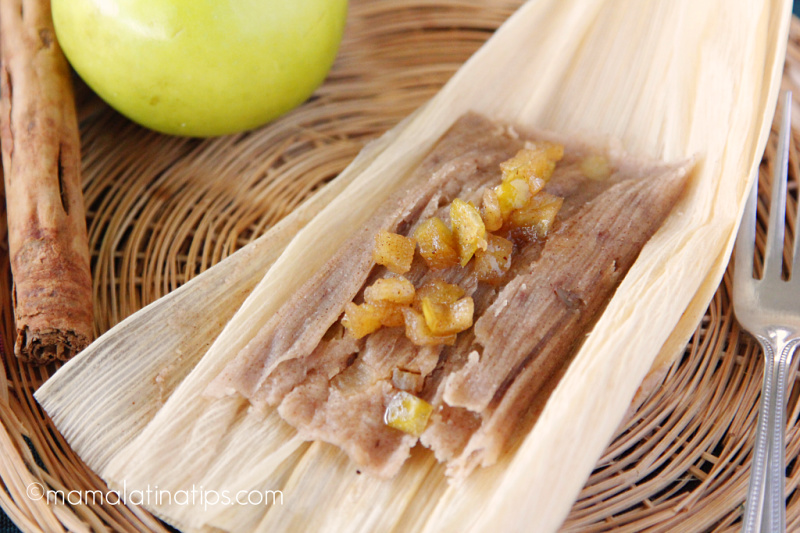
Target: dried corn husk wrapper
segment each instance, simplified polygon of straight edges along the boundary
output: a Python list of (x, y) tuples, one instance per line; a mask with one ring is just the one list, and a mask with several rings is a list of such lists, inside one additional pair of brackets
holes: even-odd
[[(706, 307), (724, 271), (752, 172), (766, 143), (781, 73), (791, 7), (790, 1), (713, 1), (533, 0), (524, 5), (430, 102), (363, 152), (331, 185), (258, 241), (111, 330), (42, 387), (36, 396), (79, 455), (115, 488), (180, 491), (197, 486), (218, 491), (282, 490), (284, 502), (281, 506), (150, 503), (144, 506), (184, 531), (364, 530), (429, 531), (556, 530), (652, 366), (649, 385), (682, 348)], [(641, 254), (553, 394), (528, 438), (499, 464), (476, 472), (462, 486), (449, 486), (431, 454), (418, 449), (395, 480), (385, 481), (358, 474), (343, 452), (326, 444), (301, 442), (275, 412), (251, 413), (247, 402), (236, 398), (214, 400), (201, 395), (207, 384), (255, 334), (277, 308), (403, 180), (453, 122), (470, 109), (512, 123), (614, 140), (632, 154), (673, 161), (697, 155), (699, 163), (686, 196)], [(226, 325), (214, 318), (230, 315), (267, 267), (268, 271)]]

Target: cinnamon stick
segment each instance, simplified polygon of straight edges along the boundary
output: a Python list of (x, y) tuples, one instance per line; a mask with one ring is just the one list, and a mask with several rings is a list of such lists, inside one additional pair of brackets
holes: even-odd
[(55, 37), (49, 0), (1, 0), (0, 5), (0, 44), (2, 65), (0, 69), (0, 130), (9, 233), (9, 253), (14, 285), (12, 294), (16, 332), (14, 351), (20, 359), (37, 363), (68, 359), (89, 344), (93, 336), (92, 289), (85, 215), (81, 186), (79, 134), (69, 68)]

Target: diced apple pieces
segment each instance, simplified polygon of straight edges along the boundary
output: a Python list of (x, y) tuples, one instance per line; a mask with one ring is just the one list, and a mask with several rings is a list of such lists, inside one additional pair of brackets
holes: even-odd
[[(544, 238), (550, 231), (564, 200), (543, 191), (554, 170), (556, 164), (563, 156), (563, 145), (546, 143), (529, 143), (513, 157), (500, 164), (503, 177), (500, 185), (484, 189), (480, 211), (470, 202), (457, 198), (452, 201), (449, 208), (452, 230), (441, 218), (433, 217), (421, 223), (411, 238), (383, 230), (376, 237), (373, 260), (395, 274), (402, 275), (411, 269), (417, 243), (422, 257), (431, 270), (449, 269), (458, 266), (465, 267), (474, 256), (473, 271), (480, 282), (496, 285), (502, 284), (511, 266), (514, 243), (490, 232), (501, 231), (505, 233), (521, 227), (526, 237)], [(342, 324), (356, 340), (382, 327), (405, 327), (406, 337), (419, 346), (454, 345), (457, 334), (473, 326), (474, 303), (461, 287), (436, 279), (427, 282), (417, 290), (407, 278), (399, 276), (380, 279), (364, 290), (365, 303), (358, 305), (352, 302), (346, 306)], [(583, 161), (582, 171), (594, 179), (601, 179), (610, 173), (607, 160), (590, 156)], [(402, 381), (404, 377), (396, 372), (393, 377)]]
[(385, 411), (384, 417), (384, 421), (386, 425), (417, 437), (421, 435), (427, 426), (430, 417), (433, 411), (432, 405), (425, 401), (405, 391), (400, 391), (392, 397)]
[(389, 327), (400, 327), (404, 325), (403, 305), (387, 302), (366, 303), (358, 305), (351, 302), (346, 305), (344, 316), (340, 322), (353, 338), (359, 339), (377, 330), (382, 326)]
[(528, 202), (531, 197), (530, 185), (526, 179), (514, 179), (509, 181), (505, 181), (494, 189), (498, 200), (501, 212), (505, 219), (511, 212), (524, 206)]
[(480, 214), (475, 206), (460, 199), (456, 198), (451, 204), (450, 209), (450, 215), (454, 233), (458, 244), (458, 252), (461, 266), (465, 266), (473, 256), (476, 250), (480, 249), (485, 250), (487, 245), (486, 240), (486, 229)]
[(436, 303), (450, 304), (454, 303), (465, 295), (464, 289), (458, 285), (447, 283), (439, 279), (435, 279), (424, 283), (416, 292), (414, 306), (417, 311), (422, 311), (422, 299), (427, 298)]
[(403, 274), (410, 270), (414, 255), (415, 247), (415, 240), (401, 235), (382, 230), (376, 236), (376, 240), (375, 247), (373, 251), (373, 260), (378, 264), (386, 266), (388, 270), (397, 274)]
[(535, 236), (541, 239), (546, 237), (552, 227), (555, 218), (563, 203), (563, 198), (562, 198), (542, 192), (531, 199), (528, 205), (512, 214), (511, 221), (515, 226), (529, 229)]
[(405, 321), (405, 333), (407, 338), (416, 345), (421, 346), (450, 345), (455, 344), (456, 338), (455, 334), (443, 336), (438, 336), (433, 334), (427, 325), (424, 317), (421, 312), (411, 308), (403, 308), (403, 312)]
[(414, 285), (407, 279), (403, 277), (392, 277), (377, 280), (370, 286), (365, 289), (364, 295), (365, 301), (370, 303), (389, 302), (399, 304), (410, 304), (414, 301), (415, 293)]
[(389, 327), (402, 327), (404, 324), (404, 317), (402, 311), (402, 309), (406, 306), (390, 302), (378, 302), (371, 304), (378, 316), (382, 326)]
[(408, 279), (401, 277), (392, 277), (378, 280), (370, 286), (365, 289), (364, 296), (365, 301), (372, 306), (382, 325), (388, 327), (400, 327), (404, 325), (404, 320), (401, 307), (411, 304), (415, 298), (415, 289), (413, 285)]
[(529, 180), (533, 177), (548, 181), (552, 175), (556, 164), (563, 156), (563, 146), (553, 143), (543, 142), (541, 143), (531, 143), (525, 148), (521, 150), (512, 158), (500, 164), (503, 175), (503, 181), (511, 181), (517, 179)]
[[(551, 177), (557, 161), (563, 157), (563, 146), (551, 143), (532, 144), (521, 150), (514, 157), (500, 164), (503, 175), (503, 183), (495, 189), (504, 219), (514, 226), (528, 229), (536, 237), (543, 238), (549, 233), (556, 215), (562, 204), (562, 199), (544, 192), (544, 187)], [(485, 262), (476, 269), (483, 271), (489, 265)], [(520, 185), (523, 180), (528, 188), (524, 193)], [(483, 259), (491, 263), (491, 258), (483, 253)]]
[[(534, 196), (541, 192), (551, 177), (557, 161), (563, 157), (563, 146), (552, 143), (531, 143), (510, 159), (500, 164), (503, 177), (501, 184), (484, 193), (483, 200), (483, 215), (486, 228), (490, 231), (496, 231), (504, 224), (515, 211), (525, 208)], [(500, 217), (496, 216), (499, 210)]]
[(442, 220), (437, 217), (433, 217), (422, 223), (414, 233), (414, 237), (419, 245), (421, 255), (431, 269), (443, 269), (457, 265), (459, 261), (458, 244), (453, 233)]
[(345, 314), (341, 321), (346, 330), (357, 340), (379, 329), (382, 325), (381, 318), (379, 311), (374, 305), (367, 303), (360, 305), (350, 302), (345, 307)]
[(487, 235), (487, 251), (477, 251), (475, 255), (474, 271), (479, 281), (485, 282), (494, 285), (500, 284), (511, 265), (511, 259), (513, 248), (513, 243), (506, 239), (492, 234)]
[(440, 303), (432, 301), (430, 298), (423, 298), (422, 303), (423, 314), (426, 324), (433, 334), (439, 336), (451, 335), (456, 334), (465, 330), (472, 326), (474, 310), (474, 304), (471, 297), (465, 297), (451, 304)]

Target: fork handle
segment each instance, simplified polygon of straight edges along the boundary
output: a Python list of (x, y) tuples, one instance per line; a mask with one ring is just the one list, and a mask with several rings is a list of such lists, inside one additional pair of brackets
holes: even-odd
[(786, 332), (777, 333), (770, 338), (757, 336), (765, 355), (765, 367), (753, 462), (743, 525), (743, 533), (783, 533), (785, 529), (785, 428), (786, 380), (793, 353), (800, 340), (796, 338), (787, 339)]
[(758, 337), (765, 354), (765, 362), (754, 450), (748, 492), (745, 502), (745, 511), (742, 533), (759, 533), (762, 520), (765, 500), (765, 487), (768, 455), (770, 450), (769, 430), (773, 401), (773, 392), (775, 360), (772, 355), (774, 352), (770, 340)]
[(776, 533), (785, 531), (785, 415), (787, 380), (787, 376), (793, 353), (798, 343), (797, 339), (787, 341), (779, 336), (775, 341), (773, 356), (774, 362), (774, 389), (772, 410), (769, 432), (769, 464), (766, 481), (767, 491), (765, 506), (765, 515), (762, 519), (762, 532)]

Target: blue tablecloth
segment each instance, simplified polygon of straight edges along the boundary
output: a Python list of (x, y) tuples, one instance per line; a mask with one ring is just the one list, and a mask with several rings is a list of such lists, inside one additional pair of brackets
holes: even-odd
[(19, 530), (14, 524), (1, 509), (0, 512), (0, 532), (5, 533), (15, 533), (19, 531)]

